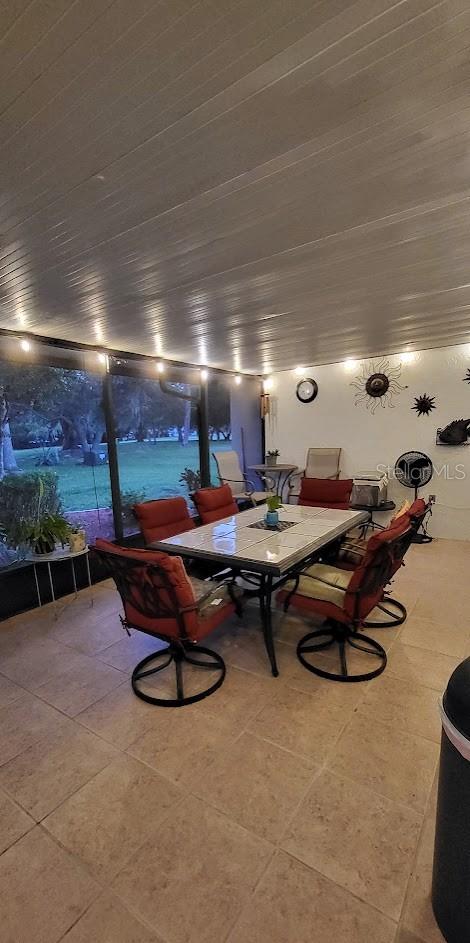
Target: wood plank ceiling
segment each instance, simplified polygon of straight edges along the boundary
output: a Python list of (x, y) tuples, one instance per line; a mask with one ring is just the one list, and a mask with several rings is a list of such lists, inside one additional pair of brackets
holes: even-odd
[(52, 336), (255, 372), (470, 341), (470, 4), (459, 0), (132, 0), (1, 0), (0, 13), (0, 327)]

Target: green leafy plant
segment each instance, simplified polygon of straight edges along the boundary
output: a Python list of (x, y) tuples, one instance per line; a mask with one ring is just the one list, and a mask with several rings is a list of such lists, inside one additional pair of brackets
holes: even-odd
[(180, 483), (185, 484), (187, 487), (190, 493), (195, 491), (201, 488), (201, 478), (199, 470), (194, 470), (188, 467), (186, 467), (181, 474), (179, 479)]
[(268, 450), (266, 454), (268, 458), (275, 458), (279, 457), (280, 453), (281, 452), (277, 449), (273, 449), (275, 450)]
[(123, 520), (128, 521), (132, 521), (135, 517), (133, 509), (135, 504), (141, 503), (147, 500), (147, 496), (145, 491), (128, 489), (121, 492), (121, 507)]
[(36, 521), (42, 515), (57, 515), (61, 513), (61, 504), (58, 489), (58, 477), (56, 473), (49, 471), (34, 472), (8, 475), (0, 482), (0, 513), (8, 544), (12, 547), (16, 547), (23, 542), (23, 526), (26, 522)]
[(22, 544), (29, 544), (34, 551), (38, 553), (45, 553), (52, 552), (57, 541), (59, 541), (63, 546), (68, 539), (70, 532), (70, 526), (67, 520), (60, 514), (48, 514), (39, 516), (37, 520), (28, 520), (21, 522), (19, 529), (20, 533), (20, 539), (18, 542)]
[(275, 512), (282, 507), (282, 503), (281, 498), (277, 495), (269, 495), (266, 499), (266, 504), (269, 512)]

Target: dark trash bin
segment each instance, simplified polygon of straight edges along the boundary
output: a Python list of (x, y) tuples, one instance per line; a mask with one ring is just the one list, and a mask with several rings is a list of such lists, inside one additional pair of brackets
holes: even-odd
[(456, 668), (451, 677), (441, 703), (442, 731), (432, 889), (432, 905), (437, 922), (447, 943), (468, 943), (470, 939), (470, 657)]

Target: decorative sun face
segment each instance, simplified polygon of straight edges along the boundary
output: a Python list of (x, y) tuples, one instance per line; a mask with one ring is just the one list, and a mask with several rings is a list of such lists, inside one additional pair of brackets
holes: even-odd
[(432, 410), (436, 408), (435, 403), (435, 397), (432, 397), (427, 394), (424, 394), (417, 397), (415, 397), (414, 404), (411, 408), (416, 411), (418, 416), (429, 415)]
[(407, 388), (399, 383), (402, 368), (400, 364), (392, 367), (387, 359), (377, 361), (370, 361), (362, 364), (360, 372), (350, 384), (359, 391), (355, 394), (355, 405), (365, 404), (368, 409), (374, 414), (379, 404), (384, 408), (388, 406), (393, 407), (392, 397)]

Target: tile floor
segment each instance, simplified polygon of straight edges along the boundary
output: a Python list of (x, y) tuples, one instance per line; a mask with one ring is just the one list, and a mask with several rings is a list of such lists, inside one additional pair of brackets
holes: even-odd
[(433, 918), (429, 901), (440, 728), (436, 701), (455, 665), (470, 652), (469, 585), (470, 544), (442, 541), (412, 549), (394, 587), (395, 595), (407, 604), (409, 615), (403, 628), (375, 631), (390, 652), (386, 673), (368, 684), (341, 685), (315, 678), (298, 665), (294, 646), (306, 626), (295, 614), (275, 617), (281, 676), (270, 677), (253, 604), (246, 611), (243, 625), (231, 620), (209, 643), (222, 652), (228, 667), (225, 685), (210, 699), (181, 710), (163, 710), (137, 700), (128, 681), (133, 665), (156, 645), (144, 636), (124, 637), (118, 620), (119, 598), (109, 582), (81, 595), (60, 602), (57, 620), (51, 607), (0, 623), (0, 888), (2, 943), (303, 943), (365, 943), (438, 943), (443, 940)]

